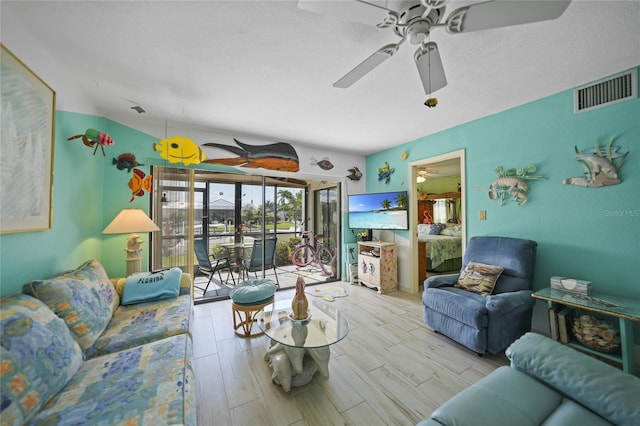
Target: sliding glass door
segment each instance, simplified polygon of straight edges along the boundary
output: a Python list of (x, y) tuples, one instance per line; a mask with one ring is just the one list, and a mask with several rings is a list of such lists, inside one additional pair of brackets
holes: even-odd
[(313, 219), (314, 225), (314, 234), (321, 236), (321, 241), (329, 247), (334, 256), (332, 263), (332, 268), (333, 276), (337, 278), (337, 266), (340, 265), (339, 242), (340, 207), (339, 202), (339, 187), (335, 186), (314, 191), (314, 215)]
[[(153, 185), (154, 189), (153, 194), (152, 217), (156, 224), (160, 227), (160, 231), (153, 234), (152, 239), (152, 251), (151, 268), (155, 270), (173, 267), (178, 267), (189, 273), (193, 273), (194, 256), (193, 251), (193, 237), (195, 232), (194, 217), (196, 210), (200, 213), (200, 208), (196, 209), (196, 205), (202, 206), (202, 193), (194, 191), (193, 182), (194, 174), (192, 170), (158, 166), (154, 166), (152, 172), (154, 180)], [(201, 224), (197, 229), (202, 232)]]
[[(329, 246), (335, 255), (333, 264), (340, 265), (339, 256), (339, 186), (308, 191), (311, 183), (298, 180), (248, 175), (220, 173), (210, 171), (154, 167), (154, 218), (162, 230), (154, 236), (152, 263), (154, 269), (177, 267), (193, 274), (195, 280), (201, 280), (194, 254), (194, 240), (202, 240), (209, 255), (217, 258), (226, 257), (231, 261), (235, 283), (248, 278), (242, 268), (251, 262), (254, 244), (261, 250), (252, 257), (259, 262), (257, 268), (253, 268), (250, 277), (278, 278), (281, 289), (293, 286), (297, 277), (302, 274), (311, 283), (339, 278), (338, 274), (313, 276), (314, 271), (297, 268), (291, 263), (291, 252), (300, 243), (302, 231), (311, 230), (322, 236), (321, 241)], [(212, 300), (227, 296), (232, 279), (222, 283), (216, 274), (204, 294), (195, 292), (196, 300)], [(277, 239), (273, 259), (266, 259), (261, 242), (267, 239)]]

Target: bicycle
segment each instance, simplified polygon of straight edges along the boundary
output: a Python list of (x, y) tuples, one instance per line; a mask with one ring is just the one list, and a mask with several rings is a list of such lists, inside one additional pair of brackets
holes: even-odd
[(313, 234), (311, 231), (304, 231), (301, 236), (304, 242), (296, 247), (293, 252), (291, 258), (291, 262), (298, 267), (305, 267), (314, 262), (319, 266), (323, 274), (327, 276), (332, 275), (330, 264), (334, 256), (332, 251), (327, 244), (318, 241), (318, 239), (322, 237), (322, 235), (316, 235), (313, 239), (315, 244), (310, 244), (309, 239)]

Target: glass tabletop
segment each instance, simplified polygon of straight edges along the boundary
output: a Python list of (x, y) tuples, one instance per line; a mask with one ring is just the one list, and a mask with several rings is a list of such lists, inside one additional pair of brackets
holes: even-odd
[(559, 303), (606, 314), (626, 318), (635, 321), (640, 321), (640, 303), (633, 299), (618, 297), (597, 292), (593, 292), (589, 296), (576, 293), (571, 293), (547, 287), (534, 293), (532, 297), (536, 298)]
[(257, 316), (259, 328), (269, 337), (282, 345), (301, 348), (318, 348), (327, 346), (337, 343), (348, 334), (349, 328), (348, 322), (342, 313), (327, 303), (315, 300), (310, 301), (308, 310), (310, 317), (304, 321), (294, 321), (288, 316), (292, 313), (291, 300), (277, 302), (264, 308)]

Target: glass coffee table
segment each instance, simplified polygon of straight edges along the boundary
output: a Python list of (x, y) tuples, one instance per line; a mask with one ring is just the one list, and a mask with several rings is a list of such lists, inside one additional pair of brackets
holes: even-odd
[(330, 346), (340, 341), (348, 334), (349, 328), (348, 322), (341, 312), (327, 303), (311, 299), (308, 309), (310, 316), (307, 320), (301, 321), (292, 320), (288, 315), (292, 312), (291, 305), (291, 300), (277, 302), (264, 308), (257, 316), (257, 323), (260, 329), (272, 340), (264, 359), (268, 361), (273, 371), (272, 379), (275, 383), (281, 385), (287, 393), (291, 388), (304, 385), (310, 382), (317, 371), (325, 379), (329, 378), (328, 366), (330, 355)]

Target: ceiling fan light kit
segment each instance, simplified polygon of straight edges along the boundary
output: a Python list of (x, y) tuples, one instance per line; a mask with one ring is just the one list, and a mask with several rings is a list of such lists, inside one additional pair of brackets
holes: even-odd
[(445, 7), (449, 0), (414, 0), (399, 2), (372, 0), (355, 0), (341, 3), (345, 6), (335, 5), (329, 6), (330, 2), (299, 0), (299, 8), (317, 12), (342, 15), (340, 11), (342, 6), (345, 16), (349, 11), (362, 10), (353, 18), (359, 22), (363, 21), (364, 10), (362, 5), (377, 12), (386, 12), (387, 16), (377, 23), (370, 22), (380, 28), (390, 28), (401, 39), (398, 43), (386, 45), (367, 58), (335, 83), (334, 87), (347, 88), (363, 77), (396, 53), (403, 42), (408, 39), (411, 44), (419, 45), (414, 58), (425, 92), (430, 97), (424, 104), (432, 108), (437, 102), (430, 94), (448, 85), (443, 64), (436, 43), (429, 41), (430, 33), (434, 28), (445, 27), (449, 33), (455, 34), (556, 19), (563, 14), (572, 0), (491, 0), (472, 4), (456, 9), (445, 18)]

